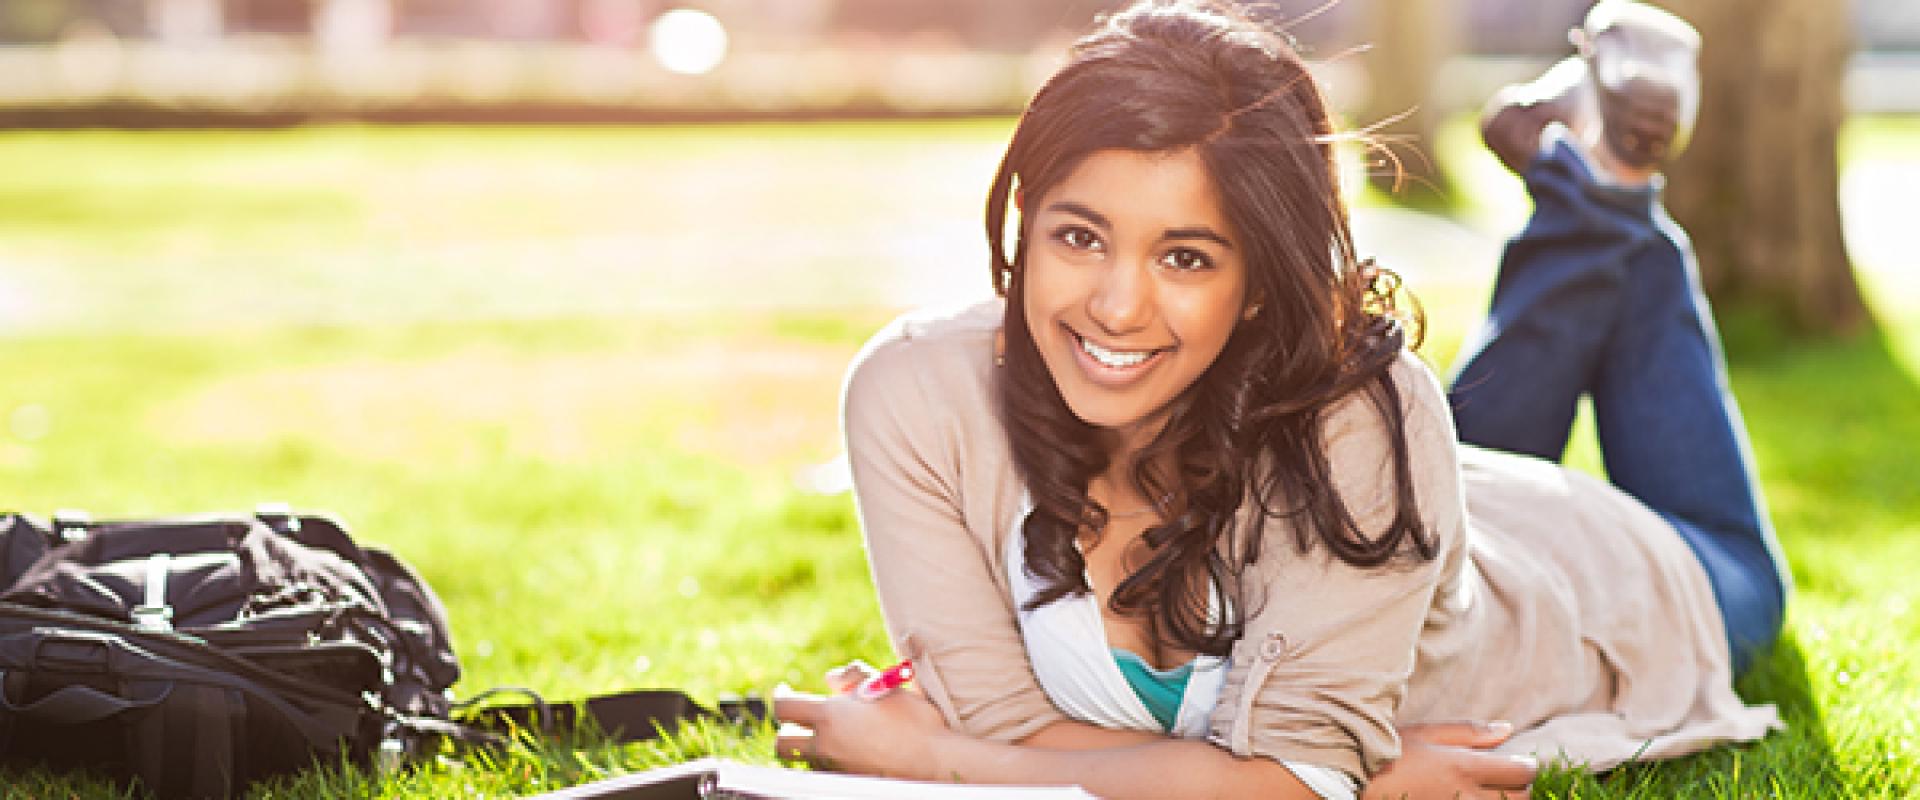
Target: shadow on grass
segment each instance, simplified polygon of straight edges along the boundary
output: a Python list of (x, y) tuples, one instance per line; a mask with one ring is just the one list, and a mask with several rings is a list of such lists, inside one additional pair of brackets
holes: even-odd
[(1772, 783), (1740, 783), (1736, 796), (1760, 793), (1793, 797), (1906, 797), (1917, 788), (1911, 764), (1900, 766), (1893, 745), (1909, 734), (1900, 731), (1900, 693), (1891, 687), (1920, 674), (1920, 654), (1900, 645), (1899, 615), (1884, 612), (1920, 599), (1905, 573), (1920, 549), (1912, 537), (1920, 520), (1920, 459), (1913, 458), (1912, 443), (1920, 440), (1920, 381), (1898, 355), (1894, 336), (1905, 336), (1907, 345), (1920, 344), (1920, 330), (1884, 327), (1850, 340), (1789, 344), (1763, 349), (1735, 349), (1731, 372), (1755, 447), (1764, 489), (1796, 583), (1788, 636), (1771, 659), (1740, 683), (1749, 701), (1778, 703), (1789, 728), (1754, 750), (1745, 764), (1722, 762), (1718, 767), (1773, 772)]

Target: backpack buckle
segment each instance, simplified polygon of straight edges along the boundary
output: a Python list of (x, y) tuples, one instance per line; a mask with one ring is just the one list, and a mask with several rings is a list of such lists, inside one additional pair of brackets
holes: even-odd
[(172, 628), (171, 624), (172, 610), (170, 606), (151, 606), (143, 604), (135, 607), (132, 611), (133, 623), (134, 627), (141, 630), (152, 632), (170, 632)]
[(173, 629), (171, 623), (173, 609), (164, 601), (171, 554), (162, 552), (153, 554), (148, 560), (145, 584), (145, 602), (132, 608), (133, 625), (136, 629), (152, 632), (169, 632)]

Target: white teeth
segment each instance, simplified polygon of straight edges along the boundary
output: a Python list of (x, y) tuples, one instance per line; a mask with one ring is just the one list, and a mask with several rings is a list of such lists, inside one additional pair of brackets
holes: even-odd
[(1137, 351), (1125, 352), (1109, 350), (1100, 346), (1085, 338), (1080, 338), (1082, 349), (1103, 365), (1114, 368), (1124, 368), (1136, 366), (1148, 359), (1154, 351)]

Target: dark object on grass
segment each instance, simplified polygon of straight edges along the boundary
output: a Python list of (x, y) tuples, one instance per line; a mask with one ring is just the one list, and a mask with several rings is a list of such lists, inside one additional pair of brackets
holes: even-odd
[(424, 752), (441, 736), (467, 733), (446, 721), (450, 705), (446, 691), (459, 675), (441, 603), (417, 574), (386, 552), (356, 545), (336, 519), (270, 508), (254, 513), (95, 523), (77, 515), (57, 514), (51, 524), (22, 514), (0, 515), (0, 755), (9, 762), (89, 769), (140, 783), (162, 798), (236, 796), (252, 782), (319, 763), (401, 761)]
[[(772, 716), (765, 699), (755, 696), (721, 699), (712, 710), (676, 689), (644, 689), (590, 697), (583, 700), (548, 703), (532, 690), (513, 688), (491, 689), (457, 704), (455, 714), (462, 722), (500, 733), (517, 728), (547, 736), (563, 736), (583, 730), (623, 743), (655, 739), (671, 726), (685, 720), (712, 719), (750, 725)], [(529, 698), (527, 703), (505, 705), (488, 702), (499, 694), (514, 694)]]
[(457, 706), (465, 710), (505, 691), (525, 694), (531, 703), (473, 709), (470, 724), (450, 720), (456, 707), (447, 693), (460, 674), (442, 604), (418, 574), (385, 551), (355, 545), (338, 519), (267, 506), (254, 513), (97, 522), (73, 513), (56, 514), (51, 523), (21, 514), (0, 514), (0, 761), (92, 770), (142, 785), (160, 797), (222, 798), (237, 796), (253, 782), (321, 764), (349, 763), (393, 769), (436, 751), (443, 740), (495, 747), (511, 740), (501, 733), (514, 726), (546, 736), (582, 730), (582, 714), (619, 742), (648, 739), (681, 720), (710, 716), (734, 720), (768, 716), (760, 700), (722, 701), (715, 713), (675, 690), (641, 690), (569, 703), (547, 703), (531, 690), (491, 690)]

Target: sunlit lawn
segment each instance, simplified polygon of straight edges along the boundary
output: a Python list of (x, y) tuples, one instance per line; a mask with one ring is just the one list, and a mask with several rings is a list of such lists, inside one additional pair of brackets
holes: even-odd
[[(44, 512), (72, 506), (110, 515), (247, 507), (262, 499), (332, 510), (418, 567), (447, 603), (466, 672), (458, 693), (511, 684), (565, 697), (644, 686), (683, 686), (699, 697), (817, 683), (820, 671), (847, 658), (888, 658), (848, 497), (801, 489), (835, 453), (835, 394), (843, 365), (866, 336), (902, 305), (985, 291), (977, 208), (1006, 121), (886, 126), (474, 130), (325, 128), (263, 133), (0, 133), (0, 507)], [(1791, 729), (1756, 745), (1594, 780), (1561, 775), (1543, 783), (1542, 796), (1903, 797), (1920, 790), (1920, 591), (1905, 575), (1920, 559), (1920, 386), (1920, 306), (1906, 263), (1863, 264), (1887, 332), (1864, 340), (1740, 354), (1733, 368), (1771, 503), (1799, 582), (1788, 645), (1743, 687), (1751, 700), (1783, 703)], [(705, 727), (658, 746), (549, 748), (447, 761), (399, 778), (326, 771), (269, 792), (275, 796), (513, 794), (713, 752), (767, 760), (766, 734)], [(1409, 269), (1434, 319), (1429, 358), (1443, 367), (1480, 305), (1490, 264)], [(1481, 228), (1513, 218), (1516, 188), (1458, 135), (1440, 149), (1469, 179), (1464, 213)], [(1878, 121), (1850, 132), (1849, 154), (1911, 165), (1920, 159), (1920, 124)], [(98, 783), (14, 774), (8, 797), (112, 793)], [(1590, 442), (1572, 458), (1594, 464)]]

